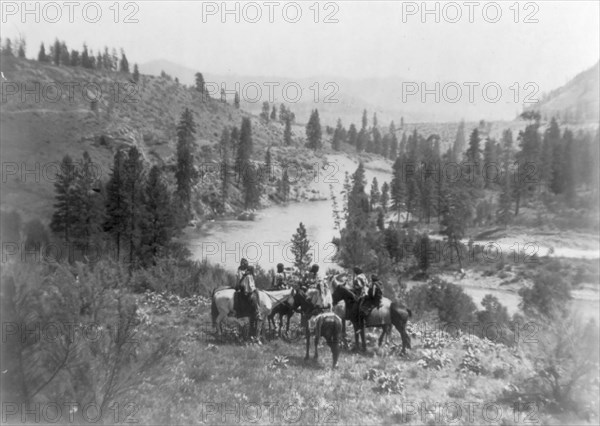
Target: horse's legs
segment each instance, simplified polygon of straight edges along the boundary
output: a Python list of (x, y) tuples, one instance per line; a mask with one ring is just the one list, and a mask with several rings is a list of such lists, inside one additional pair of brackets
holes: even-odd
[(293, 314), (293, 312), (292, 312), (287, 315), (286, 333), (286, 334), (290, 332), (289, 331), (290, 321)]
[(315, 354), (314, 356), (315, 360), (318, 359), (318, 346), (321, 335), (321, 324), (320, 317), (315, 326)]
[(222, 327), (222, 323), (227, 315), (220, 311), (215, 321), (217, 332), (219, 337), (222, 337), (223, 332)]
[(383, 340), (386, 335), (387, 329), (385, 325), (382, 328), (382, 332), (379, 338), (378, 342), (378, 346), (381, 347), (383, 342)]
[(307, 320), (305, 325), (306, 341), (306, 353), (305, 360), (308, 360), (309, 358), (310, 340), (310, 332), (308, 324), (308, 320)]
[(362, 341), (362, 350), (365, 351), (366, 351), (366, 346), (365, 331), (365, 327), (363, 323), (362, 326), (360, 328), (360, 334)]
[(354, 350), (358, 351), (359, 347), (359, 335), (360, 331), (359, 328), (358, 323), (353, 321), (352, 323), (354, 331), (355, 343), (355, 345)]

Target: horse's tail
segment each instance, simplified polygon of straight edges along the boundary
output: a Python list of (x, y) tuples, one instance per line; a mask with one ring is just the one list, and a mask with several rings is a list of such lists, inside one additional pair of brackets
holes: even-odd
[(211, 306), (211, 311), (212, 323), (213, 327), (216, 327), (216, 320), (218, 316), (218, 310), (216, 304), (214, 294), (215, 296), (216, 288), (212, 290), (211, 297), (211, 301), (212, 299)]

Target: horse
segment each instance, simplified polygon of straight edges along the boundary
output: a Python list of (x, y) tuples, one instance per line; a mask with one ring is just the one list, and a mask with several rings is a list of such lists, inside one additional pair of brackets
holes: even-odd
[[(235, 290), (231, 288), (223, 288), (219, 289), (214, 289), (212, 293), (211, 314), (213, 327), (217, 329), (218, 336), (222, 336), (222, 323), (224, 319), (233, 314), (238, 318), (249, 317), (251, 318), (253, 313), (248, 309), (241, 309), (236, 312), (234, 308), (234, 302)], [(256, 337), (260, 336), (264, 321), (275, 307), (285, 302), (293, 303), (295, 291), (293, 288), (283, 290), (266, 292), (258, 289), (259, 309), (262, 319), (258, 323), (256, 329)]]
[[(400, 334), (402, 339), (402, 353), (411, 348), (411, 340), (406, 330), (407, 321), (412, 315), (412, 311), (401, 304), (384, 297), (381, 302), (380, 306), (372, 310), (365, 322), (365, 327), (382, 327), (383, 331), (379, 339), (379, 346), (381, 346), (385, 335), (391, 334), (391, 327), (393, 324)], [(360, 331), (362, 341), (362, 349), (366, 352), (366, 344), (364, 332), (364, 326), (359, 329), (358, 318), (358, 297), (349, 289), (335, 279), (330, 281), (332, 282), (332, 297), (334, 306), (341, 301), (345, 301), (345, 315), (344, 319), (352, 322), (355, 333), (355, 348), (359, 347), (358, 335)]]
[[(279, 315), (279, 319), (278, 336), (281, 337), (282, 328), (283, 320), (283, 316), (287, 316), (286, 333), (290, 332), (289, 331), (290, 323), (291, 318), (294, 314), (299, 306), (295, 303), (290, 304), (286, 301), (274, 307), (268, 317), (269, 327), (269, 331), (271, 328), (275, 328), (275, 321), (274, 319), (275, 315)], [(274, 290), (268, 290), (269, 292)]]
[(296, 304), (300, 306), (305, 326), (306, 344), (306, 353), (305, 360), (310, 359), (310, 318), (314, 315), (315, 329), (315, 351), (314, 360), (318, 359), (318, 345), (321, 337), (324, 337), (332, 352), (332, 368), (336, 368), (339, 357), (340, 349), (339, 344), (341, 340), (341, 334), (343, 323), (341, 319), (332, 312), (323, 312), (323, 310), (330, 309), (333, 304), (332, 298), (328, 286), (322, 285), (317, 288), (309, 289), (305, 293), (301, 291), (297, 291), (294, 298)]

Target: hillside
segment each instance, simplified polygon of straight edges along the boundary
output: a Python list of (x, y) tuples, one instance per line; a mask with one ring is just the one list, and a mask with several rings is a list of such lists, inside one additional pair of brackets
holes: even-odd
[(600, 112), (598, 93), (600, 93), (600, 61), (592, 67), (580, 73), (564, 85), (550, 92), (543, 97), (538, 104), (533, 105), (525, 110), (535, 110), (539, 111), (548, 119), (555, 115), (561, 122), (572, 123), (591, 122), (598, 123)]
[[(172, 164), (176, 141), (176, 127), (182, 112), (186, 107), (192, 110), (196, 126), (196, 142), (200, 161), (218, 161), (218, 151), (215, 147), (225, 126), (239, 126), (243, 117), (251, 117), (254, 146), (254, 159), (262, 161), (267, 147), (281, 144), (283, 129), (279, 123), (265, 125), (255, 116), (213, 99), (203, 99), (198, 92), (166, 78), (141, 75), (137, 86), (130, 82), (131, 76), (123, 73), (90, 70), (77, 67), (59, 67), (50, 64), (10, 57), (3, 61), (3, 72), (15, 93), (9, 92), (3, 84), (1, 112), (1, 154), (4, 162), (15, 162), (17, 171), (3, 174), (2, 209), (18, 208), (25, 217), (49, 218), (52, 210), (54, 174), (58, 163), (66, 153), (78, 161), (85, 150), (100, 167), (101, 178), (106, 179), (110, 171), (113, 155), (119, 148), (136, 145), (148, 162), (168, 165)], [(301, 126), (293, 126), (293, 137), (301, 144), (304, 130)], [(100, 88), (101, 97), (94, 110), (91, 100), (95, 98), (95, 86)], [(37, 90), (38, 98), (33, 94), (25, 94), (24, 90)], [(311, 152), (304, 152), (305, 161), (310, 162)], [(291, 147), (291, 156), (298, 159), (295, 147)]]

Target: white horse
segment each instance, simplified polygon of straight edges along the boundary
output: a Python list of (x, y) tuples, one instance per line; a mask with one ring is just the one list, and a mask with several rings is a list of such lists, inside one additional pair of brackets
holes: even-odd
[[(212, 298), (211, 311), (213, 325), (217, 330), (219, 336), (222, 336), (222, 322), (229, 316), (234, 316), (238, 318), (251, 316), (249, 312), (236, 312), (234, 308), (234, 302), (235, 290), (230, 288), (213, 290)], [(293, 305), (295, 289), (284, 289), (286, 290), (272, 291), (267, 292), (258, 290), (259, 302), (259, 309), (262, 319), (257, 325), (257, 336), (260, 336), (264, 321), (275, 307), (282, 303), (287, 302)]]

